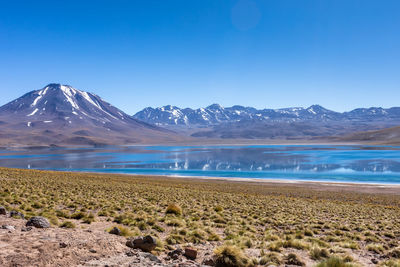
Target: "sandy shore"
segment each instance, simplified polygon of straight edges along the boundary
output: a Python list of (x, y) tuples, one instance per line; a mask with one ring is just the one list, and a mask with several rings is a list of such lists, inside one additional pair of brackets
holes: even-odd
[(295, 187), (304, 188), (321, 191), (335, 191), (339, 192), (343, 191), (350, 192), (368, 193), (375, 194), (375, 193), (382, 194), (391, 194), (400, 195), (400, 184), (395, 184), (363, 183), (337, 182), (312, 181), (275, 179), (252, 178), (222, 177), (195, 176), (161, 175), (149, 175), (127, 174), (106, 173), (96, 172), (77, 172), (82, 173), (118, 176), (125, 176), (139, 178), (147, 178), (165, 180), (176, 180), (183, 179), (188, 182), (204, 182), (208, 183), (217, 182), (231, 183), (256, 184), (281, 187)]

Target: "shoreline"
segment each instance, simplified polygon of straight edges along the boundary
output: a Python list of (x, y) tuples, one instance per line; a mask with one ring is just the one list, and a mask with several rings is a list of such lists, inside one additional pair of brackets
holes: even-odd
[[(192, 180), (198, 179), (206, 181), (208, 180), (240, 182), (268, 183), (293, 184), (320, 184), (325, 185), (348, 186), (354, 186), (359, 185), (366, 186), (389, 187), (400, 187), (400, 183), (378, 183), (370, 182), (372, 183), (364, 182), (357, 183), (359, 182), (333, 181), (311, 180), (288, 179), (268, 178), (261, 178), (239, 177), (226, 177), (204, 176), (164, 175), (151, 174), (149, 175), (140, 174), (118, 173), (89, 172), (88, 172), (83, 171), (82, 173), (110, 174), (132, 176), (136, 177), (145, 176), (165, 178), (194, 179)], [(80, 172), (79, 170), (75, 172)]]
[[(182, 147), (191, 146), (267, 146), (271, 145), (282, 146), (305, 146), (309, 145), (324, 146), (334, 145), (332, 146), (367, 146), (390, 147), (392, 146), (399, 147), (400, 143), (385, 143), (373, 141), (341, 141), (319, 140), (278, 140), (260, 139), (252, 140), (254, 139), (226, 140), (215, 140), (193, 140), (185, 142), (170, 142), (150, 143), (142, 142), (144, 143), (121, 144), (106, 144), (103, 146), (76, 145), (72, 144), (61, 144), (54, 147), (59, 148), (89, 148), (120, 147), (131, 147), (138, 146), (136, 147), (153, 146), (184, 146)], [(0, 145), (3, 149), (23, 149), (54, 148), (53, 146), (45, 144), (32, 145), (20, 144), (14, 144), (10, 146), (4, 145)]]
[(228, 177), (208, 176), (204, 175), (198, 176), (182, 175), (154, 174), (127, 173), (113, 172), (90, 171), (70, 170), (57, 170), (51, 169), (17, 168), (6, 167), (0, 166), (0, 168), (23, 170), (32, 170), (56, 172), (75, 173), (93, 174), (106, 175), (112, 175), (116, 176), (120, 175), (124, 176), (141, 177), (154, 177), (161, 178), (194, 180), (211, 181), (245, 182), (261, 183), (282, 184), (315, 184), (337, 186), (361, 186), (382, 187), (380, 188), (388, 187), (392, 188), (397, 186), (400, 190), (400, 183), (390, 183), (368, 182), (335, 181), (325, 180), (304, 180), (292, 178), (285, 179), (273, 178), (263, 178), (241, 177)]
[[(377, 194), (400, 195), (400, 184), (390, 184), (368, 183), (335, 182), (292, 180), (260, 178), (239, 178), (219, 177), (197, 176), (158, 175), (131, 174), (127, 173), (109, 173), (99, 172), (77, 171), (49, 170), (39, 170), (37, 171), (56, 172), (67, 173), (71, 174), (75, 173), (80, 174), (91, 174), (103, 176), (107, 175), (117, 177), (129, 177), (141, 179), (151, 179), (177, 181), (181, 180), (189, 183), (193, 182), (204, 183), (218, 183), (252, 185), (257, 185), (281, 188), (282, 187), (293, 187), (311, 189), (311, 190), (320, 191), (341, 192), (341, 191), (362, 193)], [(22, 169), (25, 170), (36, 170), (34, 169)]]

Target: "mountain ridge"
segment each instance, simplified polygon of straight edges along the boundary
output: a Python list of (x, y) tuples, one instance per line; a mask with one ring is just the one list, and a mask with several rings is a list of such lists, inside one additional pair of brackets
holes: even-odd
[(394, 107), (385, 109), (380, 107), (358, 108), (344, 112), (338, 112), (324, 108), (323, 106), (316, 104), (306, 108), (302, 107), (294, 107), (274, 109), (257, 109), (253, 107), (247, 107), (239, 105), (235, 105), (230, 107), (223, 107), (218, 104), (213, 104), (203, 108), (194, 109), (188, 108), (180, 108), (175, 106), (169, 105), (157, 108), (147, 107), (133, 115), (133, 117), (146, 122), (157, 125), (211, 125), (223, 122), (231, 122), (241, 120), (246, 120), (250, 119), (258, 121), (268, 121), (291, 122), (306, 120), (359, 120), (375, 118), (400, 119), (400, 107)]
[(233, 139), (292, 139), (296, 140), (305, 139), (309, 140), (349, 134), (355, 132), (375, 130), (379, 130), (400, 125), (400, 108), (394, 107), (386, 109), (378, 107), (359, 108), (346, 112), (338, 112), (327, 109), (319, 105), (313, 105), (306, 108), (298, 107), (275, 109), (259, 109), (237, 105), (225, 108), (217, 104), (213, 104), (207, 107), (196, 109), (175, 107), (170, 105), (158, 108), (148, 107), (137, 113), (133, 117), (151, 124), (174, 130), (186, 131), (191, 137)]

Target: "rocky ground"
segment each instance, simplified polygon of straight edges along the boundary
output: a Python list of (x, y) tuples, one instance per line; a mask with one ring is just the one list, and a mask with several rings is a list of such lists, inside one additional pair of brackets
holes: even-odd
[(99, 222), (93, 223), (84, 227), (78, 227), (74, 229), (66, 229), (55, 227), (44, 228), (26, 227), (27, 220), (20, 218), (13, 218), (8, 215), (0, 215), (0, 266), (133, 266), (200, 266), (205, 257), (204, 252), (199, 251), (199, 255), (194, 261), (189, 259), (183, 255), (176, 255), (173, 259), (167, 255), (157, 255), (157, 252), (153, 252), (154, 254), (137, 249), (133, 249), (126, 246), (127, 238), (107, 233), (104, 229), (111, 226), (111, 223), (103, 222)]

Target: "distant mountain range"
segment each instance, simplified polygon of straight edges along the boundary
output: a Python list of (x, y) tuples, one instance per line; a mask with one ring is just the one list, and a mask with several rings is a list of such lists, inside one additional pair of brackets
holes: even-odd
[(159, 126), (179, 125), (192, 126), (210, 126), (241, 121), (274, 122), (274, 123), (316, 121), (322, 122), (337, 121), (368, 122), (372, 120), (377, 121), (383, 120), (400, 122), (400, 108), (396, 107), (388, 109), (374, 107), (370, 108), (360, 108), (347, 112), (342, 113), (329, 110), (319, 105), (313, 105), (307, 108), (300, 107), (276, 109), (258, 109), (251, 107), (246, 107), (238, 105), (224, 108), (216, 103), (205, 108), (194, 109), (188, 108), (182, 109), (178, 107), (170, 105), (158, 108), (147, 107), (134, 115), (136, 119)]
[(215, 138), (276, 139), (314, 139), (323, 137), (345, 135), (355, 132), (381, 129), (400, 125), (400, 108), (396, 107), (387, 109), (373, 107), (369, 108), (360, 108), (347, 112), (342, 113), (329, 110), (319, 105), (313, 105), (307, 108), (300, 107), (276, 109), (257, 109), (252, 107), (234, 106), (224, 108), (216, 103), (205, 108), (196, 109), (186, 108), (182, 109), (171, 105), (158, 108), (147, 107), (133, 116), (137, 119), (155, 125), (175, 130), (187, 131), (192, 137)]
[(41, 89), (32, 91), (0, 108), (0, 146), (60, 146), (79, 145), (88, 146), (157, 143), (217, 143), (222, 139), (234, 143), (238, 140), (260, 139), (260, 142), (293, 140), (322, 142), (361, 142), (400, 143), (400, 124), (400, 108), (361, 108), (342, 113), (329, 110), (319, 105), (314, 105), (307, 108), (259, 109), (241, 106), (223, 107), (215, 103), (205, 108), (194, 109), (188, 108), (182, 109), (171, 105), (158, 108), (146, 108), (132, 116), (125, 113), (94, 94), (79, 90), (67, 85), (50, 84)]
[(50, 84), (41, 89), (30, 92), (0, 108), (0, 140), (2, 144), (48, 145), (50, 144), (79, 145), (124, 144), (151, 141), (167, 141), (176, 139), (176, 134), (168, 130), (137, 120), (103, 100), (97, 95), (76, 89), (68, 85)]

